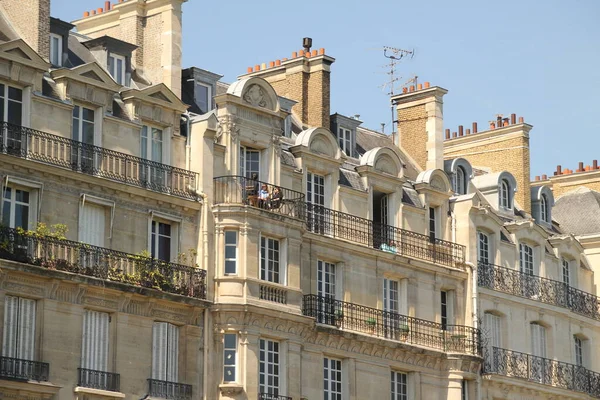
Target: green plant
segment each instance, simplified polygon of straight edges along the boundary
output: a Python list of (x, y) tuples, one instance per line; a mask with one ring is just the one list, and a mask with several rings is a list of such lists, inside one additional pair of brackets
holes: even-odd
[(16, 228), (17, 233), (21, 235), (32, 237), (42, 238), (46, 237), (53, 238), (61, 240), (66, 240), (66, 234), (68, 231), (67, 225), (63, 224), (54, 224), (50, 226), (43, 222), (39, 222), (36, 227), (35, 231), (30, 230), (26, 230), (20, 227)]
[(369, 318), (365, 321), (367, 325), (371, 326), (371, 327), (376, 325), (376, 321), (375, 318)]
[(410, 331), (410, 329), (408, 325), (403, 324), (398, 327), (399, 331), (403, 332), (407, 332), (406, 333)]
[(336, 320), (337, 319), (342, 319), (344, 318), (344, 314), (342, 310), (337, 310), (335, 313)]

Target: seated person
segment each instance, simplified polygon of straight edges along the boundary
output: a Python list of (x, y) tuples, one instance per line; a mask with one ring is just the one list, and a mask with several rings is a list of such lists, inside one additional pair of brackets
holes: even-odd
[(282, 199), (283, 199), (283, 195), (280, 190), (280, 188), (275, 186), (272, 192), (270, 197), (271, 201), (270, 204), (271, 208), (276, 209), (280, 207)]
[(256, 196), (257, 195), (259, 190), (258, 175), (257, 173), (252, 173), (251, 177), (250, 178), (246, 178), (246, 182), (245, 187), (247, 195), (252, 195)]
[(258, 206), (261, 208), (268, 208), (268, 207), (270, 196), (268, 189), (268, 187), (266, 184), (262, 184), (262, 186), (259, 192), (258, 193)]

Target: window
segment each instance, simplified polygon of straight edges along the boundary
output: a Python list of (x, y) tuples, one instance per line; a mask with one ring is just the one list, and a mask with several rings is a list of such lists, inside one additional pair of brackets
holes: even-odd
[(442, 330), (447, 330), (448, 323), (449, 319), (449, 295), (447, 291), (441, 291), (441, 320)]
[(224, 334), (224, 358), (223, 381), (225, 383), (232, 382), (236, 382), (236, 378), (237, 374), (236, 370), (237, 362), (237, 334)]
[(240, 175), (251, 179), (254, 173), (260, 178), (260, 151), (243, 146), (240, 146)]
[(534, 321), (531, 325), (531, 329), (532, 337), (531, 335), (532, 355), (539, 357), (546, 358), (546, 328), (538, 323)]
[(547, 199), (545, 194), (541, 194), (540, 205), (540, 217), (541, 221), (546, 222), (550, 222), (549, 219), (548, 204)]
[(229, 230), (224, 231), (225, 239), (225, 264), (224, 273), (227, 275), (232, 275), (237, 274), (237, 231)]
[[(152, 379), (170, 382), (178, 382), (178, 369), (179, 337), (179, 328), (172, 324), (164, 322), (154, 322), (153, 327), (152, 356)], [(172, 386), (170, 389), (173, 390)]]
[(466, 175), (464, 170), (462, 166), (458, 166), (456, 170), (455, 179), (455, 190), (456, 194), (461, 195), (466, 194), (467, 192), (467, 186)]
[(383, 283), (383, 306), (384, 312), (393, 313), (399, 313), (399, 281), (395, 280), (384, 278)]
[[(94, 371), (99, 371), (108, 372), (109, 339), (109, 326), (110, 318), (108, 313), (100, 312), (85, 309), (83, 317), (82, 352), (81, 357), (81, 368)], [(84, 381), (90, 383), (98, 380), (98, 375), (90, 372), (84, 371), (86, 378)]]
[(124, 56), (110, 53), (108, 59), (108, 69), (109, 73), (113, 78), (117, 84), (121, 85), (125, 85), (126, 60)]
[(263, 339), (260, 339), (259, 348), (260, 346), (259, 365), (259, 392), (262, 393), (277, 396), (279, 395), (279, 370), (280, 366), (279, 355), (279, 343), (275, 341)]
[(380, 221), (382, 225), (387, 226), (389, 222), (388, 215), (388, 195), (386, 194), (381, 196), (380, 205)]
[[(0, 121), (11, 123), (11, 124), (20, 126), (22, 124), (23, 96), (22, 90), (14, 87), (3, 84), (0, 84)], [(19, 131), (18, 138), (20, 142), (20, 133)], [(10, 136), (8, 145), (10, 146)]]
[(567, 286), (571, 285), (570, 284), (570, 274), (569, 261), (563, 258), (561, 261), (562, 269), (561, 267), (562, 273), (562, 282)]
[[(33, 361), (35, 356), (35, 348), (36, 302), (35, 300), (11, 296), (6, 295), (5, 300), (3, 342), (2, 356)], [(24, 364), (22, 368), (27, 368)]]
[(146, 126), (142, 126), (141, 137), (141, 158), (161, 163), (163, 162), (163, 131), (158, 128)]
[(512, 209), (511, 198), (510, 189), (510, 185), (508, 181), (504, 179), (501, 181), (500, 200), (500, 206), (506, 209)]
[(212, 109), (212, 86), (197, 82), (196, 87), (196, 103), (200, 109), (201, 113), (206, 113)]
[(81, 209), (79, 225), (79, 241), (88, 244), (100, 247), (104, 247), (105, 243), (106, 227), (106, 210), (103, 206), (91, 203), (88, 200)]
[(336, 266), (335, 264), (320, 260), (318, 260), (317, 277), (317, 292), (318, 296), (326, 298), (335, 299), (336, 297)]
[(3, 199), (2, 220), (2, 225), (12, 228), (20, 228), (28, 230), (30, 226), (29, 222), (30, 218), (30, 211), (35, 212), (30, 206), (30, 199), (31, 195), (29, 191), (15, 187), (7, 186), (4, 191)]
[(50, 33), (50, 63), (54, 66), (58, 67), (62, 66), (62, 60), (63, 46), (62, 44), (63, 40), (62, 36), (55, 34)]
[(438, 208), (436, 207), (429, 207), (429, 232), (430, 240), (433, 242), (437, 237), (438, 239), (437, 222), (437, 218)]
[(461, 400), (468, 400), (468, 381), (463, 379), (461, 382)]
[(261, 237), (261, 264), (260, 279), (263, 280), (275, 283), (280, 283), (280, 242), (279, 240), (266, 237)]
[(151, 256), (153, 257), (167, 262), (171, 262), (171, 250), (172, 230), (172, 226), (167, 223), (152, 220), (151, 227)]
[(575, 360), (575, 364), (578, 366), (584, 366), (583, 359), (583, 341), (580, 337), (576, 336), (574, 336), (574, 340)]
[(94, 139), (95, 111), (81, 106), (75, 105), (73, 109), (72, 118), (72, 140), (83, 143), (83, 146), (72, 146), (72, 162), (73, 166), (86, 173), (92, 173), (94, 170), (94, 151), (93, 146), (95, 142)]
[(352, 149), (351, 130), (341, 127), (339, 128), (338, 129), (338, 139), (339, 145), (342, 150), (346, 155), (351, 156), (352, 156)]
[(502, 348), (501, 325), (501, 317), (495, 314), (489, 312), (484, 313), (484, 328), (488, 339), (486, 351), (486, 362), (491, 362), (493, 359), (493, 347)]
[(342, 400), (342, 375), (341, 360), (324, 357), (324, 368), (323, 372), (324, 380), (324, 400)]
[(477, 247), (478, 255), (478, 262), (484, 264), (489, 264), (489, 236), (481, 231), (477, 231), (478, 243), (478, 249)]
[(525, 274), (530, 275), (534, 275), (533, 256), (533, 249), (529, 246), (521, 243), (519, 246), (520, 250), (520, 271)]
[(407, 374), (405, 373), (395, 371), (391, 371), (391, 400), (408, 400), (407, 381)]
[(317, 205), (322, 206), (325, 204), (324, 197), (324, 185), (325, 177), (313, 173), (307, 172), (307, 202)]

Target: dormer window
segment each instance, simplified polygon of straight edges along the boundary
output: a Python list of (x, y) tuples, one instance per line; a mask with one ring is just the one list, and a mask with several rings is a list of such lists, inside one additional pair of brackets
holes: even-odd
[(444, 169), (451, 181), (453, 191), (455, 195), (464, 195), (469, 193), (469, 184), (473, 172), (470, 164), (465, 158), (455, 158), (457, 159), (447, 160), (444, 163)]
[(126, 58), (124, 56), (112, 53), (108, 56), (108, 70), (110, 74), (116, 82), (120, 85), (125, 85), (126, 62)]
[(459, 166), (456, 171), (456, 177), (455, 192), (460, 195), (466, 194), (466, 190), (467, 184), (466, 179), (466, 175), (464, 170), (463, 167)]
[(205, 113), (212, 109), (212, 86), (198, 82), (197, 81), (196, 92), (196, 98), (197, 104), (202, 112)]
[(510, 184), (507, 179), (503, 179), (501, 182), (500, 199), (500, 206), (503, 208), (508, 209), (512, 209), (510, 189)]
[(531, 204), (532, 214), (538, 224), (550, 226), (552, 222), (552, 208), (554, 204), (554, 199), (552, 191), (548, 186), (537, 186), (531, 188)]
[(540, 207), (540, 219), (544, 222), (549, 222), (548, 219), (548, 204), (547, 199), (545, 194), (541, 194)]
[(341, 149), (346, 155), (351, 156), (352, 156), (352, 147), (351, 130), (348, 129), (343, 127), (339, 127), (338, 130), (338, 142)]
[(51, 33), (50, 36), (50, 51), (49, 60), (52, 65), (58, 67), (62, 67), (63, 40), (62, 36), (57, 34)]

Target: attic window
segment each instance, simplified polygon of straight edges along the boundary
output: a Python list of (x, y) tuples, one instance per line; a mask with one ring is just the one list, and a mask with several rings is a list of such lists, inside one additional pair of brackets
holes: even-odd
[(462, 166), (458, 166), (456, 171), (455, 184), (455, 192), (459, 195), (467, 194), (466, 193), (466, 186), (467, 188), (466, 176), (465, 172)]
[(545, 222), (549, 222), (548, 204), (547, 199), (545, 194), (541, 194), (540, 205), (540, 219)]
[(512, 209), (512, 200), (510, 191), (511, 187), (510, 183), (505, 179), (504, 178), (501, 182), (500, 195), (500, 207), (504, 208), (505, 209)]
[(125, 85), (126, 58), (121, 55), (110, 53), (108, 59), (108, 70), (110, 74), (116, 82), (120, 85)]
[(206, 113), (212, 109), (212, 86), (198, 82), (197, 81), (196, 88), (196, 98), (197, 104), (200, 109), (202, 113)]
[(62, 66), (63, 40), (62, 36), (52, 33), (50, 35), (50, 57), (49, 55), (50, 62), (53, 66), (60, 67)]
[(340, 127), (338, 129), (338, 142), (341, 149), (347, 156), (352, 156), (352, 131), (346, 128)]

